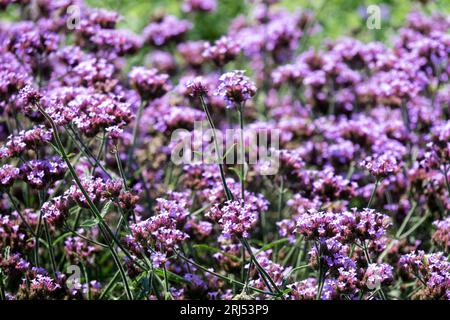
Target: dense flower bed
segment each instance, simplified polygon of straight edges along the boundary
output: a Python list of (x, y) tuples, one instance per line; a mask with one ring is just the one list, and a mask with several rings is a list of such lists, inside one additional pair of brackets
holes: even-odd
[[(0, 9), (20, 11), (20, 21), (0, 23), (0, 298), (6, 299), (450, 299), (450, 183), (450, 63), (450, 17), (413, 11), (389, 43), (365, 42), (352, 38), (324, 41), (318, 49), (307, 46), (307, 38), (321, 30), (310, 10), (289, 11), (268, 0), (249, 4), (249, 16), (238, 16), (230, 23), (228, 33), (213, 42), (189, 37), (194, 22), (170, 15), (156, 14), (139, 35), (116, 27), (121, 18), (117, 13), (89, 7), (79, 0), (33, 2), (0, 0)], [(244, 128), (240, 141), (232, 148), (250, 155), (245, 129), (279, 131), (279, 170), (273, 175), (261, 175), (257, 165), (207, 163), (203, 162), (176, 164), (170, 159), (176, 144), (170, 137), (177, 128), (192, 133), (198, 120), (208, 129)], [(184, 0), (181, 11), (206, 14), (218, 8), (215, 0)], [(81, 15), (74, 28), (69, 23), (73, 4)], [(140, 67), (129, 62), (148, 51)]]

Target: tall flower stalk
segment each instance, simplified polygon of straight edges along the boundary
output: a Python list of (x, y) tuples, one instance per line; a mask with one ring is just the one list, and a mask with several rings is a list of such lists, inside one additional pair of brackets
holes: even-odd
[(133, 298), (125, 271), (121, 263), (118, 255), (114, 248), (113, 241), (119, 242), (107, 225), (98, 209), (93, 202), (88, 193), (83, 186), (65, 151), (59, 136), (59, 132), (57, 127), (53, 120), (38, 102), (36, 105), (40, 112), (50, 124), (53, 130), (54, 139), (56, 144), (56, 147), (61, 157), (66, 164), (76, 184), (85, 198), (91, 211), (99, 222), (100, 231), (107, 242), (108, 247), (116, 265), (120, 271), (126, 294), (128, 299), (133, 300)]

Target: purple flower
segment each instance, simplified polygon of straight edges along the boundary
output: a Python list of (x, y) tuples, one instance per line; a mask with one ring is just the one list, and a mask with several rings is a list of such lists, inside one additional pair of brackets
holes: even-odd
[(44, 203), (41, 208), (42, 217), (51, 225), (58, 225), (68, 216), (69, 202), (66, 196), (60, 196), (59, 197), (55, 197), (48, 201)]
[(196, 11), (201, 12), (208, 12), (215, 11), (217, 6), (217, 4), (216, 0), (184, 0), (182, 6), (182, 10), (185, 12), (192, 12)]
[(3, 189), (7, 189), (12, 186), (13, 183), (19, 178), (20, 174), (20, 170), (12, 165), (6, 164), (1, 167), (0, 168), (0, 188)]
[(256, 87), (252, 81), (249, 78), (245, 76), (243, 70), (236, 70), (223, 74), (219, 79), (219, 85), (215, 93), (215, 95), (222, 97), (227, 103), (230, 107), (235, 105), (239, 105), (246, 101), (250, 99), (255, 95), (256, 91)]
[(174, 201), (162, 199), (157, 199), (156, 215), (146, 220), (130, 226), (132, 233), (132, 237), (127, 240), (131, 246), (140, 245), (149, 252), (154, 264), (159, 265), (165, 262), (166, 253), (170, 252), (184, 241), (190, 237), (177, 227), (183, 223), (189, 213), (186, 209), (183, 204), (178, 204)]
[(203, 97), (207, 96), (208, 92), (208, 89), (202, 77), (195, 77), (195, 78), (188, 81), (186, 85), (186, 89), (188, 94), (193, 97)]
[(418, 251), (401, 256), (399, 263), (400, 268), (409, 273), (418, 279), (421, 287), (420, 291), (416, 292), (413, 298), (418, 299), (450, 299), (449, 289), (450, 285), (450, 263), (448, 262), (446, 257), (442, 252), (427, 254), (423, 251)]
[(17, 253), (13, 253), (15, 254), (8, 255), (10, 256), (7, 258), (0, 255), (0, 267), (3, 273), (4, 272), (7, 276), (14, 277), (20, 276), (23, 274), (30, 268), (30, 263), (23, 259), (21, 254)]
[(116, 55), (121, 56), (134, 53), (138, 51), (142, 45), (142, 41), (138, 36), (127, 30), (102, 29), (89, 38), (95, 48), (96, 47), (99, 51), (103, 50), (107, 52), (112, 52)]
[(377, 179), (381, 179), (385, 178), (390, 175), (394, 175), (396, 173), (400, 170), (400, 165), (395, 157), (388, 153), (386, 153), (381, 155), (372, 157), (368, 157), (359, 164), (364, 167)]
[(206, 59), (203, 55), (204, 48), (207, 46), (207, 42), (203, 41), (189, 41), (181, 43), (177, 46), (178, 53), (179, 52), (187, 64), (193, 68), (199, 69), (202, 66)]
[(29, 85), (28, 85), (21, 89), (19, 93), (21, 102), (24, 107), (33, 107), (38, 103), (39, 103), (42, 97), (42, 94), (36, 89)]
[(18, 133), (20, 134), (9, 136), (4, 146), (0, 148), (0, 158), (5, 158), (10, 157), (17, 156), (26, 151), (30, 149), (32, 150), (36, 150), (38, 146), (44, 145), (52, 140), (52, 130), (45, 127), (41, 125), (42, 126), (37, 126), (32, 129), (25, 131), (23, 130)]
[[(85, 240), (80, 237), (76, 236), (74, 237), (68, 237), (64, 242), (64, 251), (68, 258), (73, 264), (77, 264), (81, 261), (86, 263), (93, 264), (94, 256), (93, 256), (97, 248)], [(81, 229), (77, 232), (82, 234), (85, 231)]]
[(251, 209), (250, 205), (247, 204), (243, 205), (238, 201), (227, 201), (223, 206), (215, 205), (208, 211), (207, 216), (210, 219), (218, 222), (221, 227), (223, 236), (230, 239), (233, 236), (248, 238), (257, 221), (258, 217), (257, 213)]
[(168, 52), (165, 51), (155, 50), (146, 57), (146, 65), (149, 65), (157, 69), (162, 72), (169, 73), (167, 74), (172, 74), (175, 72), (177, 67), (175, 59), (173, 55)]
[(179, 20), (173, 16), (169, 15), (163, 17), (159, 20), (150, 23), (143, 31), (143, 36), (151, 45), (158, 46), (162, 46), (172, 41), (177, 41), (181, 40), (185, 33), (186, 33), (192, 28), (192, 24), (186, 20)]
[(446, 250), (450, 247), (450, 216), (442, 220), (436, 221), (432, 224), (435, 226), (436, 230), (433, 234), (432, 237), (433, 241), (438, 245)]
[(157, 69), (147, 69), (143, 67), (134, 67), (129, 74), (130, 83), (132, 87), (138, 91), (142, 99), (149, 100), (160, 98), (172, 88), (171, 84), (169, 82), (169, 76), (166, 74), (162, 74), (158, 73)]
[(67, 170), (67, 164), (61, 159), (57, 157), (49, 160), (31, 160), (21, 166), (20, 173), (23, 180), (32, 187), (38, 189), (42, 189), (51, 185), (55, 182), (63, 178)]
[(212, 45), (211, 46), (208, 42), (205, 46), (203, 53), (203, 57), (208, 60), (214, 62), (217, 66), (222, 67), (228, 63), (236, 58), (241, 52), (241, 48), (238, 43), (234, 40), (228, 37), (223, 36)]
[(383, 285), (390, 284), (393, 280), (393, 267), (387, 264), (377, 264), (373, 263), (368, 266), (364, 276), (365, 281), (365, 285), (371, 290), (378, 289)]

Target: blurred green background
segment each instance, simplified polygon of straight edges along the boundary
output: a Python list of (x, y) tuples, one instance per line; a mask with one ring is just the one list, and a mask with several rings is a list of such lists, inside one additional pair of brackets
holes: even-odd
[[(312, 39), (312, 44), (316, 45), (325, 38), (335, 39), (340, 36), (349, 36), (357, 34), (361, 40), (384, 40), (404, 23), (406, 15), (414, 8), (420, 8), (428, 12), (438, 11), (446, 15), (450, 14), (450, 0), (436, 0), (432, 1), (418, 0), (414, 1), (408, 0), (386, 0), (382, 1), (372, 0), (283, 0), (276, 6), (283, 6), (292, 11), (303, 8), (311, 9), (316, 12), (318, 20), (324, 29)], [(124, 18), (120, 25), (138, 33), (147, 23), (150, 17), (157, 12), (161, 11), (179, 16), (184, 16), (180, 9), (182, 0), (87, 0), (86, 2), (94, 7), (100, 7), (118, 11)], [(249, 9), (250, 0), (218, 0), (218, 9), (215, 13), (199, 14), (189, 14), (190, 19), (195, 22), (195, 27), (191, 34), (192, 39), (214, 39), (225, 33), (231, 19), (240, 14), (245, 14)], [(379, 4), (384, 17), (381, 30), (370, 30), (365, 27), (365, 16), (367, 5)], [(426, 6), (422, 5), (426, 1)]]
[[(318, 45), (328, 38), (333, 39), (343, 36), (356, 36), (360, 39), (368, 41), (375, 40), (383, 41), (390, 37), (403, 24), (408, 13), (415, 8), (420, 9), (429, 13), (436, 11), (448, 16), (450, 12), (450, 0), (282, 0), (275, 6), (287, 8), (292, 11), (304, 8), (316, 11), (316, 17), (323, 29), (310, 39), (310, 45)], [(161, 12), (172, 14), (182, 17), (187, 17), (196, 24), (190, 35), (190, 39), (198, 39), (213, 40), (226, 32), (230, 21), (238, 15), (248, 13), (255, 0), (217, 0), (218, 8), (215, 13), (206, 13), (186, 14), (181, 11), (182, 0), (84, 0), (87, 4), (93, 7), (103, 8), (119, 12), (123, 17), (119, 27), (131, 29), (138, 34), (147, 25), (151, 16)], [(377, 3), (381, 7), (384, 18), (380, 30), (369, 30), (365, 25), (366, 7)], [(19, 15), (16, 7), (10, 6), (6, 12), (0, 12), (0, 21), (11, 20), (17, 20)]]

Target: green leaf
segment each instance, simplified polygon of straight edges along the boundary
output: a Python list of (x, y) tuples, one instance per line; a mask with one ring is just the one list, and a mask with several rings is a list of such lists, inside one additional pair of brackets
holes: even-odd
[(113, 203), (112, 200), (109, 200), (104, 206), (101, 212), (102, 219), (103, 218), (104, 218), (108, 212), (110, 208), (112, 203)]
[(277, 240), (270, 243), (266, 245), (265, 245), (258, 250), (255, 254), (256, 255), (271, 248), (283, 243), (288, 242), (288, 238), (284, 238)]
[[(190, 283), (189, 281), (178, 275), (167, 270), (166, 271), (166, 272), (168, 276), (168, 280), (171, 281), (179, 283), (183, 283), (187, 284)], [(162, 277), (164, 276), (164, 271), (161, 269), (154, 269), (154, 273)]]
[(212, 247), (209, 246), (205, 244), (197, 244), (193, 246), (193, 248), (198, 249), (202, 249), (216, 253), (220, 253), (229, 258), (235, 261), (240, 262), (241, 262), (241, 260), (240, 258), (222, 251), (219, 249)]
[(230, 168), (229, 169), (229, 170), (235, 173), (238, 177), (239, 181), (242, 181), (242, 178), (240, 173), (240, 169), (239, 169), (232, 167)]
[(67, 232), (63, 234), (56, 238), (53, 242), (53, 244), (54, 246), (63, 240), (68, 236), (72, 234), (71, 232)]
[(223, 161), (227, 156), (237, 144), (238, 143), (234, 143), (225, 153), (222, 158)]
[(99, 221), (96, 219), (89, 219), (87, 220), (86, 220), (80, 224), (80, 227), (85, 228), (90, 228), (99, 224)]

